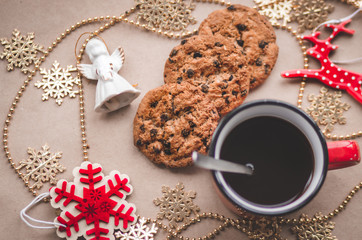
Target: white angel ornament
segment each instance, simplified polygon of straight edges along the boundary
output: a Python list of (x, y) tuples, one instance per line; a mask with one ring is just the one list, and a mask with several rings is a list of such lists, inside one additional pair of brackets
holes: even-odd
[(140, 91), (136, 89), (117, 73), (122, 66), (124, 59), (123, 49), (121, 48), (116, 49), (110, 56), (106, 46), (101, 40), (94, 38), (88, 41), (85, 51), (93, 64), (78, 64), (78, 68), (85, 77), (92, 80), (98, 80), (96, 90), (95, 111), (100, 112), (111, 112), (128, 105), (136, 98), (140, 95)]

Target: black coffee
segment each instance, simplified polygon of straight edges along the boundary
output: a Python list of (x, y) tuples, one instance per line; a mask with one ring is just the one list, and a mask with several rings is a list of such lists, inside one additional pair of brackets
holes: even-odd
[(234, 190), (243, 198), (251, 202), (262, 205), (280, 205), (292, 201), (300, 196), (304, 191), (310, 180), (314, 167), (314, 159), (311, 147), (309, 142), (301, 131), (287, 121), (272, 117), (257, 117), (248, 120), (235, 127), (227, 137), (223, 144), (221, 152), (221, 159), (245, 164), (250, 163), (254, 166), (254, 174), (250, 176), (240, 174), (228, 173), (223, 173), (224, 178)]

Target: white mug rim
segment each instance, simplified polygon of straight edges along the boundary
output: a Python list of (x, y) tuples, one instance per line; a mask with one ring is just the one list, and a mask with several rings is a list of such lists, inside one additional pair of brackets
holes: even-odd
[[(212, 171), (214, 180), (221, 193), (234, 205), (250, 212), (262, 215), (281, 215), (292, 212), (306, 205), (319, 191), (325, 179), (328, 168), (328, 149), (323, 134), (315, 122), (304, 112), (291, 104), (277, 100), (266, 99), (264, 100), (258, 100), (243, 104), (231, 112), (222, 119), (214, 133), (212, 139), (210, 146), (209, 155), (218, 158), (221, 147), (223, 140), (217, 141), (220, 139), (231, 131), (234, 127), (224, 127), (228, 124), (239, 124), (248, 119), (256, 117), (252, 116), (248, 118), (244, 116), (245, 119), (238, 121), (238, 116), (243, 113), (259, 107), (271, 107), (273, 110), (280, 109), (284, 111), (284, 116), (279, 115), (276, 113), (264, 114), (260, 114), (260, 116), (273, 116), (287, 121), (288, 119), (285, 115), (295, 117), (303, 123), (296, 124), (294, 121), (289, 121), (306, 135), (304, 131), (308, 131), (308, 140), (314, 142), (311, 144), (314, 155), (315, 167), (318, 167), (317, 175), (313, 173), (312, 185), (306, 188), (308, 189), (297, 199), (284, 205), (272, 206), (254, 204), (242, 198), (227, 184), (220, 171)], [(307, 129), (300, 129), (304, 127)], [(287, 115), (291, 113), (293, 115)], [(231, 123), (233, 121), (237, 123)]]

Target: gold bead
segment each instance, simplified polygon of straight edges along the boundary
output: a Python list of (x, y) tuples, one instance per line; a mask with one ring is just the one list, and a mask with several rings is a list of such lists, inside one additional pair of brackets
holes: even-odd
[(56, 40), (59, 44), (62, 40), (59, 36)]
[(82, 25), (84, 25), (86, 24), (86, 20), (82, 20), (81, 24), (82, 22)]
[(110, 16), (107, 15), (106, 18), (108, 21), (110, 18)]
[(108, 29), (110, 26), (110, 24), (108, 23), (104, 25), (104, 28)]
[(52, 45), (54, 47), (58, 46), (57, 45), (57, 42), (53, 42)]
[(339, 213), (339, 210), (337, 209), (335, 209), (334, 212), (335, 215)]
[(87, 21), (88, 23), (92, 23), (92, 18), (88, 18)]
[(101, 32), (105, 31), (104, 30), (104, 27), (100, 27), (99, 30)]

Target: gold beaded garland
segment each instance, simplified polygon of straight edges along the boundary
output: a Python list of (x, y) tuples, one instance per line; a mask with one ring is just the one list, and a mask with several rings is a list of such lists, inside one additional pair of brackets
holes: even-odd
[[(197, 29), (183, 33), (177, 34), (159, 30), (153, 27), (149, 27), (133, 20), (129, 20), (128, 17), (137, 10), (137, 5), (118, 17), (114, 16), (103, 16), (85, 19), (68, 28), (56, 38), (39, 59), (39, 61), (28, 75), (16, 95), (9, 109), (3, 128), (3, 148), (7, 159), (10, 165), (15, 171), (19, 178), (22, 178), (22, 173), (16, 169), (16, 165), (12, 158), (8, 145), (9, 127), (18, 103), (23, 94), (30, 82), (39, 70), (41, 65), (49, 54), (67, 36), (72, 32), (85, 25), (92, 23), (107, 20), (111, 20), (89, 35), (82, 45), (77, 56), (77, 63), (81, 62), (87, 42), (93, 37), (103, 32), (119, 22), (128, 23), (146, 30), (157, 33), (169, 38), (185, 38), (197, 33)], [(153, 222), (157, 224), (159, 228), (168, 233), (167, 239), (177, 238), (179, 239), (190, 240), (189, 237), (185, 237), (180, 234), (193, 224), (198, 223), (204, 219), (213, 219), (222, 223), (219, 226), (204, 236), (196, 238), (190, 238), (194, 240), (212, 239), (222, 231), (230, 227), (232, 227), (250, 237), (253, 237), (253, 233), (248, 226), (249, 217), (244, 215), (239, 219), (230, 219), (216, 213), (202, 213), (198, 215), (189, 222), (184, 224), (175, 230), (169, 229), (169, 227), (158, 220), (147, 218), (147, 223)], [(276, 218), (276, 223), (280, 225), (298, 225), (306, 223), (325, 222), (334, 217), (344, 210), (349, 202), (362, 186), (361, 182), (354, 187), (338, 207), (328, 214), (323, 216), (311, 218), (290, 219), (286, 218)], [(79, 90), (79, 109), (81, 132), (81, 139), (83, 155), (83, 160), (88, 161), (88, 151), (89, 147), (86, 136), (84, 98), (82, 81), (78, 84)], [(306, 52), (306, 47), (297, 32), (289, 26), (277, 23), (273, 25), (276, 29), (282, 29), (289, 32), (295, 37), (299, 44), (303, 54), (304, 68), (308, 70), (309, 62)], [(362, 131), (358, 131), (344, 136), (325, 134), (327, 139), (338, 140), (348, 139), (362, 137)], [(303, 96), (307, 79), (303, 78), (300, 84), (297, 102), (297, 107), (302, 109)], [(206, 2), (229, 6), (232, 4), (223, 0), (196, 0), (196, 2)], [(24, 180), (24, 184), (35, 197), (38, 192), (28, 187), (30, 182)], [(355, 6), (360, 3), (355, 0), (347, 0), (346, 2)], [(81, 77), (80, 72), (77, 77)], [(44, 200), (46, 203), (49, 199)]]

